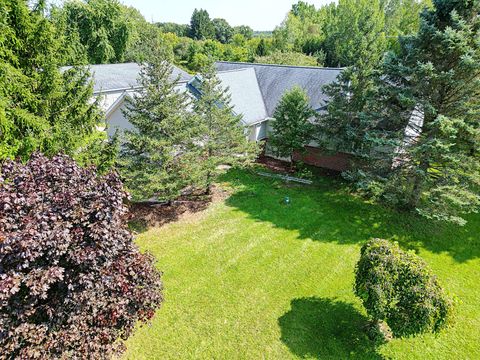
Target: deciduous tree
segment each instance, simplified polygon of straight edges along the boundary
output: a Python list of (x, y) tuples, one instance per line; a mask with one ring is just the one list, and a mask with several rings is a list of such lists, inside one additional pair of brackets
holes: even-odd
[(422, 259), (412, 252), (403, 252), (397, 244), (381, 239), (375, 239), (370, 241), (362, 247), (361, 256), (356, 268), (355, 293), (362, 301), (368, 313), (374, 321), (385, 321), (395, 336), (409, 336), (427, 332), (435, 332), (445, 327), (448, 322), (452, 317), (452, 300), (447, 296), (436, 278)]
[(0, 359), (96, 359), (117, 356), (122, 349), (122, 343), (132, 332), (138, 323), (152, 318), (162, 299), (160, 273), (156, 270), (153, 257), (139, 252), (124, 221), (127, 210), (123, 204), (126, 195), (118, 176), (112, 172), (100, 178), (92, 168), (81, 168), (68, 156), (55, 156), (52, 160), (35, 153), (27, 163), (5, 161), (0, 169)]
[(291, 52), (293, 51), (286, 52), (277, 51), (265, 56), (259, 56), (255, 57), (255, 63), (274, 64), (284, 65), (303, 66), (319, 66), (317, 58), (298, 52)]
[(233, 29), (225, 19), (217, 18), (212, 20), (212, 23), (214, 27), (215, 31), (215, 38), (220, 42), (224, 44), (229, 42), (231, 39), (234, 33)]
[(67, 31), (78, 31), (80, 42), (86, 47), (89, 61), (92, 64), (96, 64), (116, 62), (120, 62), (124, 59), (132, 29), (131, 25), (127, 19), (125, 8), (118, 0), (84, 0), (80, 1), (68, 1), (64, 3), (58, 16), (64, 16), (69, 26)]

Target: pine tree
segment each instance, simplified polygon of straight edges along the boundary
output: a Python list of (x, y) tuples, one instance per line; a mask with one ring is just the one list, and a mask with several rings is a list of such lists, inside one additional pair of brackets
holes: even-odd
[(213, 182), (222, 171), (219, 167), (223, 165), (244, 166), (248, 165), (257, 157), (258, 149), (255, 143), (248, 140), (246, 132), (241, 120), (241, 116), (234, 114), (230, 101), (228, 90), (223, 87), (212, 65), (205, 68), (200, 75), (201, 79), (200, 94), (193, 105), (197, 123), (200, 127), (200, 136), (197, 143), (201, 144), (201, 164), (206, 194), (210, 193)]
[(0, 0), (0, 159), (19, 157), (25, 161), (33, 151), (41, 151), (48, 156), (62, 152), (77, 158), (81, 157), (85, 164), (94, 163), (88, 152), (94, 144), (105, 145), (105, 138), (99, 139), (100, 134), (94, 128), (102, 121), (102, 115), (96, 102), (92, 103), (93, 89), (87, 68), (74, 68), (61, 72), (59, 66), (62, 60), (62, 41), (56, 38), (56, 30), (45, 14), (45, 6), (43, 1), (29, 8), (27, 1), (17, 0)]
[(396, 206), (414, 210), (428, 218), (465, 224), (464, 214), (478, 211), (480, 207), (480, 50), (478, 39), (480, 32), (480, 3), (476, 1), (459, 1), (435, 0), (433, 9), (423, 11), (420, 29), (417, 35), (401, 39), (399, 55), (390, 54), (385, 61), (382, 75), (378, 79), (378, 93), (372, 96), (365, 111), (359, 115), (369, 124), (362, 129), (365, 162), (357, 165), (356, 172), (352, 173), (360, 186), (376, 196)]
[(269, 143), (276, 155), (283, 157), (288, 157), (292, 158), (294, 151), (303, 151), (304, 147), (312, 140), (314, 128), (310, 120), (315, 114), (309, 104), (308, 96), (303, 89), (299, 87), (295, 87), (285, 93), (276, 108), (274, 114), (274, 119), (272, 132), (269, 137)]
[(198, 131), (192, 114), (188, 112), (190, 101), (188, 94), (179, 84), (179, 79), (172, 79), (173, 66), (167, 61), (167, 57), (158, 55), (150, 59), (142, 68), (139, 81), (142, 89), (127, 99), (125, 115), (135, 129), (125, 131), (120, 156), (120, 169), (126, 185), (135, 200), (148, 200), (154, 198), (161, 201), (174, 199), (179, 196), (183, 188), (195, 184), (195, 170), (198, 158), (196, 150), (198, 146), (194, 144)]
[(265, 39), (262, 38), (259, 43), (256, 49), (256, 55), (259, 56), (266, 56), (268, 53), (267, 45), (266, 44)]
[(191, 18), (190, 29), (190, 37), (196, 40), (200, 40), (213, 39), (215, 38), (215, 28), (213, 24), (207, 11), (202, 9), (195, 9), (193, 13)]

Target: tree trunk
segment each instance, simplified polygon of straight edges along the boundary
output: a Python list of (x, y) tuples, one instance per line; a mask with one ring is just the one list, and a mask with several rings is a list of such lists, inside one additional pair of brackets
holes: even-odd
[(420, 202), (424, 184), (427, 171), (429, 167), (429, 161), (425, 160), (420, 161), (418, 170), (420, 173), (415, 174), (414, 181), (408, 204), (409, 209), (413, 210), (417, 208)]
[[(210, 170), (208, 170), (206, 176), (206, 189), (205, 193), (206, 195), (210, 195), (211, 194), (212, 178), (212, 174)], [(207, 155), (208, 153), (208, 159), (212, 159), (211, 158), (213, 154), (211, 147), (209, 147), (208, 150)]]
[(211, 195), (211, 186), (212, 188), (211, 179), (211, 173), (209, 172), (207, 173), (207, 177), (206, 186), (205, 195)]

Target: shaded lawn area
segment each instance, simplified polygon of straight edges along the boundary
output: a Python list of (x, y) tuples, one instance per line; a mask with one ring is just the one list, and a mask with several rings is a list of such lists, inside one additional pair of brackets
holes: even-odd
[[(290, 185), (243, 171), (232, 171), (223, 178), (223, 186), (232, 188), (233, 194), (226, 201), (215, 203), (205, 211), (140, 235), (137, 240), (142, 249), (152, 252), (158, 260), (158, 268), (164, 271), (165, 301), (151, 325), (139, 329), (127, 343), (126, 359), (283, 359), (298, 358), (341, 359), (473, 359), (480, 358), (478, 343), (480, 326), (480, 216), (472, 216), (465, 228), (429, 222), (413, 215), (394, 212), (362, 201), (346, 193), (340, 180), (321, 178), (315, 186)], [(462, 300), (456, 310), (456, 321), (452, 327), (438, 335), (428, 334), (414, 338), (396, 339), (377, 348), (365, 335), (366, 313), (353, 294), (354, 268), (362, 244), (373, 236), (396, 240), (406, 249), (413, 249), (429, 263), (447, 290)], [(291, 198), (291, 205), (281, 204), (285, 195)]]

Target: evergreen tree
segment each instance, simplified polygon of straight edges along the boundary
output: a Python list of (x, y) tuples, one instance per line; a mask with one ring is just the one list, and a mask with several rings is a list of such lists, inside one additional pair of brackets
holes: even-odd
[(196, 116), (196, 123), (200, 125), (200, 136), (197, 142), (201, 149), (201, 164), (206, 194), (210, 194), (212, 183), (221, 172), (220, 165), (246, 166), (255, 160), (258, 150), (255, 143), (249, 141), (240, 115), (234, 115), (227, 89), (223, 88), (221, 83), (216, 74), (212, 64), (202, 71), (201, 76), (200, 94), (194, 104), (194, 112)]
[(293, 152), (298, 150), (303, 151), (305, 145), (309, 143), (313, 135), (313, 126), (309, 119), (315, 114), (310, 106), (308, 96), (303, 89), (299, 87), (295, 87), (285, 93), (276, 108), (274, 114), (274, 119), (272, 132), (269, 137), (269, 142), (278, 156), (292, 158)]
[(378, 92), (370, 98), (364, 111), (355, 115), (364, 119), (365, 126), (359, 131), (363, 139), (361, 155), (367, 160), (356, 165), (356, 172), (351, 173), (361, 188), (393, 205), (415, 210), (425, 217), (465, 224), (464, 214), (477, 211), (480, 207), (480, 105), (480, 46), (478, 39), (480, 32), (480, 3), (476, 1), (459, 1), (435, 0), (433, 9), (423, 11), (420, 29), (417, 35), (401, 39), (399, 55), (391, 54), (386, 59), (382, 76), (378, 77)]
[(94, 128), (101, 123), (102, 115), (96, 103), (91, 103), (93, 87), (89, 80), (90, 75), (87, 68), (74, 68), (61, 72), (58, 65), (62, 60), (62, 39), (56, 39), (57, 31), (44, 14), (44, 3), (40, 2), (30, 8), (28, 2), (21, 0), (0, 0), (0, 159), (19, 157), (25, 161), (33, 151), (41, 151), (49, 156), (61, 152), (80, 158), (87, 164), (95, 161), (87, 152), (94, 147), (98, 150), (105, 146), (105, 139)]
[(179, 196), (182, 189), (194, 183), (195, 173), (194, 168), (198, 158), (195, 151), (197, 147), (193, 142), (197, 134), (192, 115), (187, 111), (190, 105), (189, 95), (179, 87), (179, 79), (172, 79), (173, 66), (167, 61), (167, 56), (156, 56), (149, 60), (142, 68), (139, 80), (142, 89), (128, 98), (125, 116), (135, 128), (125, 132), (120, 155), (120, 168), (125, 184), (135, 200), (146, 200), (154, 198), (158, 200), (170, 200)]
[(193, 13), (191, 18), (190, 29), (190, 37), (196, 40), (200, 40), (213, 39), (215, 38), (215, 28), (213, 24), (207, 11), (202, 9), (195, 9)]
[(268, 53), (268, 49), (266, 44), (265, 39), (262, 38), (259, 43), (256, 49), (256, 55), (262, 57), (266, 56)]

